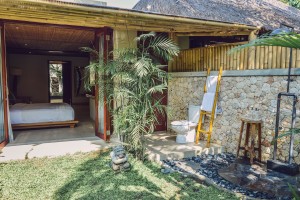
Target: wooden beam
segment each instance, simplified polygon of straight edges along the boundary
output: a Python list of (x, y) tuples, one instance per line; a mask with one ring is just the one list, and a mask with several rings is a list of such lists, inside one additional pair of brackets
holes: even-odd
[(234, 31), (230, 30), (226, 31), (223, 30), (222, 32), (214, 32), (216, 31), (210, 32), (199, 32), (193, 33), (195, 32), (189, 33), (177, 33), (176, 36), (230, 36), (243, 35), (247, 35), (251, 34), (251, 31)]

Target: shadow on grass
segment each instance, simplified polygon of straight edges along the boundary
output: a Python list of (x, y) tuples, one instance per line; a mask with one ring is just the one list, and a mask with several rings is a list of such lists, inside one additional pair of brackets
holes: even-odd
[[(108, 153), (102, 153), (92, 157), (78, 167), (73, 169), (72, 175), (66, 179), (66, 183), (55, 192), (54, 199), (126, 199), (193, 199), (197, 198), (214, 199), (227, 199), (231, 197), (230, 195), (221, 192), (213, 188), (207, 188), (191, 179), (183, 177), (176, 173), (169, 175), (161, 174), (159, 166), (150, 162), (142, 163), (131, 158), (130, 161), (133, 167), (131, 171), (118, 173), (113, 172), (108, 165), (110, 159)], [(217, 198), (221, 196), (226, 198)]]
[[(158, 182), (156, 185), (151, 179), (155, 177), (156, 175), (152, 177), (148, 177), (147, 173), (142, 173), (148, 168), (143, 167), (141, 163), (132, 159), (134, 167), (131, 171), (118, 173), (113, 172), (108, 165), (109, 161), (108, 153), (103, 153), (89, 160), (78, 167), (71, 177), (68, 178), (68, 182), (56, 192), (54, 198), (57, 199), (70, 199), (74, 198), (87, 199), (117, 199), (121, 198), (130, 199), (166, 199), (160, 196), (163, 194)], [(155, 170), (160, 170), (157, 166)]]

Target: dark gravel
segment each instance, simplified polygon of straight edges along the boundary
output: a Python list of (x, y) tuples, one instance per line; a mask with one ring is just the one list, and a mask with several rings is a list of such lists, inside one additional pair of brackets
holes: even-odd
[[(187, 158), (180, 160), (165, 160), (164, 162), (165, 166), (167, 166), (176, 171), (182, 172), (193, 173), (198, 173), (204, 176), (209, 178), (211, 180), (217, 185), (233, 192), (240, 193), (247, 196), (252, 198), (265, 199), (290, 199), (290, 197), (283, 197), (279, 198), (269, 194), (256, 191), (252, 191), (241, 187), (228, 181), (223, 178), (218, 174), (218, 170), (227, 167), (236, 161), (236, 157), (232, 154), (228, 153), (223, 153), (216, 155), (200, 155), (195, 157)], [(192, 162), (197, 168), (192, 172), (187, 172), (182, 166), (184, 162)]]

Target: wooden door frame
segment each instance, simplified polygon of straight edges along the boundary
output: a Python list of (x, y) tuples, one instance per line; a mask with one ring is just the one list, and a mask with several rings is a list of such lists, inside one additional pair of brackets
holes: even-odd
[[(111, 121), (112, 119), (110, 116), (109, 110), (107, 107), (106, 97), (104, 95), (104, 105), (103, 109), (104, 115), (104, 127), (103, 132), (102, 134), (99, 130), (99, 88), (98, 83), (97, 85), (98, 79), (97, 74), (95, 74), (95, 135), (106, 141), (110, 139), (110, 136), (112, 133), (112, 129), (111, 125), (112, 125)], [(112, 28), (111, 30), (108, 26), (103, 28), (97, 29), (95, 32), (95, 47), (98, 52), (99, 50), (99, 40), (100, 36), (104, 35), (104, 41), (103, 54), (104, 54), (103, 58), (105, 63), (110, 59), (109, 55), (108, 55), (111, 50), (108, 42), (113, 40)], [(110, 135), (107, 135), (108, 130), (109, 132), (110, 130)], [(108, 37), (109, 34), (109, 39)]]
[(2, 80), (3, 83), (2, 87), (3, 93), (3, 100), (4, 118), (4, 128), (5, 140), (0, 143), (0, 148), (3, 148), (9, 141), (9, 136), (8, 117), (8, 101), (7, 82), (7, 77), (6, 58), (6, 52), (5, 33), (5, 24), (2, 22), (0, 22), (1, 39), (1, 43), (2, 55), (1, 53), (2, 59), (2, 69), (1, 68), (0, 70), (2, 70)]

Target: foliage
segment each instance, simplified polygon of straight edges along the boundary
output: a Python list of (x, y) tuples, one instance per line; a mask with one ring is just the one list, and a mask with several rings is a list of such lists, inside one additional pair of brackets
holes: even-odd
[[(177, 56), (179, 52), (178, 46), (172, 41), (162, 35), (156, 35), (153, 31), (147, 34), (143, 34), (136, 38), (138, 46), (135, 48), (117, 49), (112, 52), (114, 59), (104, 64), (102, 57), (98, 57), (97, 61), (88, 66), (87, 70), (95, 72), (99, 75), (97, 83), (103, 93), (100, 94), (99, 98), (102, 99), (106, 98), (109, 108), (115, 107), (111, 111), (113, 116), (114, 132), (118, 134), (120, 139), (127, 144), (128, 150), (132, 151), (137, 158), (144, 160), (144, 135), (153, 133), (155, 124), (157, 123), (157, 113), (164, 114), (166, 108), (162, 104), (163, 92), (167, 90), (168, 76), (166, 72), (161, 69), (159, 59), (168, 62), (173, 56)], [(86, 48), (83, 50), (95, 55), (99, 53), (92, 49)]]
[(294, 33), (282, 33), (284, 34), (272, 35), (270, 34), (264, 35), (257, 39), (253, 40), (252, 41), (248, 43), (234, 48), (229, 51), (229, 53), (234, 53), (232, 52), (238, 51), (242, 49), (251, 47), (256, 46), (279, 46), (284, 47), (295, 48), (300, 49), (300, 34)]
[(168, 175), (161, 174), (159, 165), (148, 162), (143, 163), (134, 159), (130, 155), (129, 159), (133, 167), (131, 171), (124, 173), (115, 174), (108, 166), (110, 158), (108, 153), (93, 152), (49, 159), (33, 159), (4, 163), (0, 163), (0, 171), (2, 172), (0, 178), (0, 199), (10, 199), (21, 200), (28, 199), (32, 200), (43, 199), (123, 199), (203, 199), (211, 200), (218, 199), (237, 199), (236, 197), (213, 187), (200, 184), (189, 178), (182, 178), (179, 174), (175, 173)]
[(292, 199), (296, 200), (300, 200), (300, 197), (297, 192), (298, 191), (297, 187), (296, 187), (292, 185), (288, 184), (288, 186), (293, 195), (294, 198)]
[(295, 7), (296, 8), (300, 9), (300, 0), (281, 0), (282, 2), (287, 3), (291, 6)]
[(300, 134), (300, 128), (292, 128), (294, 129), (290, 129), (282, 134), (281, 134), (274, 138), (274, 141), (273, 139), (272, 144), (274, 144), (274, 142), (280, 138), (292, 135), (299, 134)]
[(289, 5), (293, 6), (294, 7), (299, 9), (300, 7), (300, 1), (298, 0), (289, 0)]

